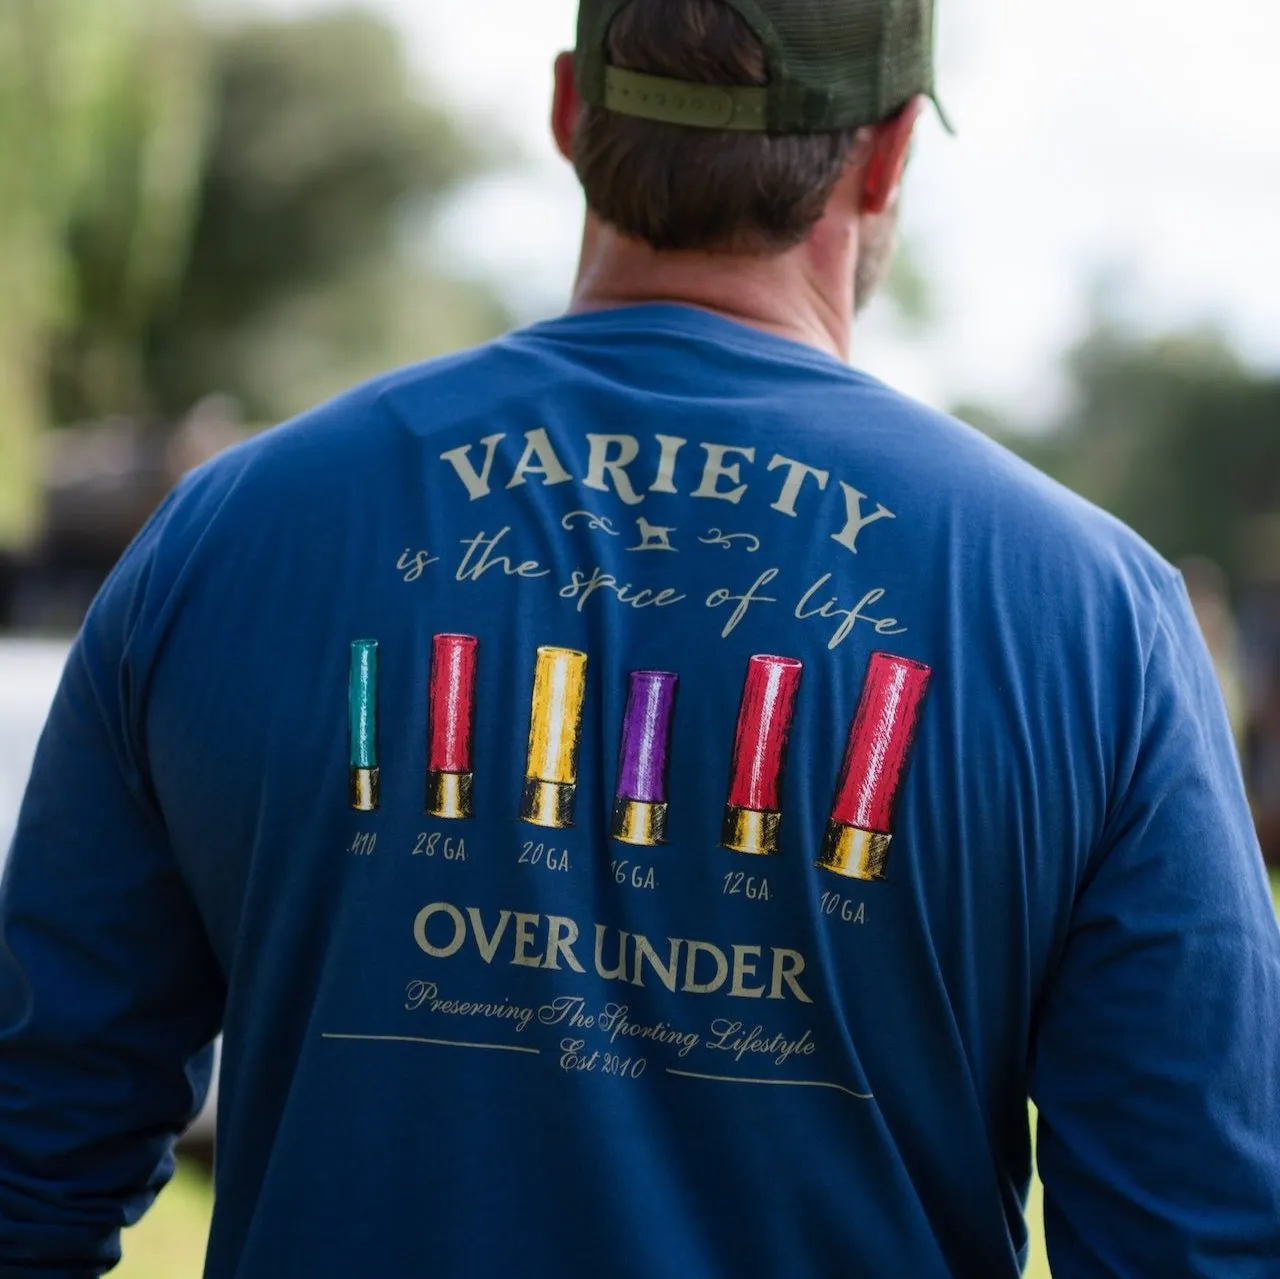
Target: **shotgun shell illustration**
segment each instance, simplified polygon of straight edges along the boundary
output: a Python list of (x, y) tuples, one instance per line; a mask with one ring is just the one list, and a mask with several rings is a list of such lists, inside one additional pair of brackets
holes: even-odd
[(376, 811), (379, 806), (379, 774), (377, 750), (378, 689), (378, 641), (361, 640), (351, 643), (351, 653), (348, 698), (349, 724), (349, 772), (350, 806), (357, 811), (368, 812)]
[(749, 659), (737, 726), (731, 770), (731, 784), (722, 826), (721, 845), (729, 850), (752, 855), (776, 855), (781, 815), (781, 795), (787, 745), (803, 664), (792, 658), (757, 655)]
[(586, 680), (587, 654), (559, 647), (542, 647), (537, 650), (528, 745), (528, 759), (520, 816), (525, 822), (542, 827), (563, 828), (573, 826), (578, 754)]
[(837, 785), (833, 810), (817, 866), (849, 878), (868, 881), (884, 881), (892, 832), (893, 813), (908, 764), (932, 672), (926, 665), (883, 653), (873, 653)]
[(473, 816), (473, 740), (476, 682), (479, 642), (474, 636), (441, 634), (434, 636), (428, 698), (428, 765), (426, 789), (426, 814), (447, 819), (465, 819)]
[(654, 846), (666, 843), (667, 811), (667, 773), (678, 678), (673, 672), (639, 671), (630, 673), (628, 699), (623, 724), (618, 778), (611, 833), (616, 840), (633, 845)]

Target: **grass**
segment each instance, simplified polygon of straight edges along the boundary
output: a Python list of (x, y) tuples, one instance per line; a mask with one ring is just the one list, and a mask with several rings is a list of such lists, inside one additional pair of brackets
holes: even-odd
[[(212, 1201), (212, 1188), (203, 1170), (189, 1164), (182, 1164), (176, 1177), (141, 1223), (124, 1234), (124, 1260), (112, 1279), (201, 1279)], [(1051, 1279), (1045, 1251), (1042, 1226), (1042, 1187), (1037, 1176), (1034, 1181), (1027, 1210), (1031, 1233), (1031, 1247), (1025, 1279)], [(1278, 915), (1280, 911), (1280, 872), (1272, 872), (1272, 889)]]
[(124, 1233), (122, 1263), (112, 1274), (112, 1279), (201, 1279), (213, 1202), (212, 1185), (203, 1167), (183, 1160), (174, 1178), (161, 1194), (152, 1209), (139, 1224)]
[[(1038, 1175), (1034, 1176), (1026, 1211), (1026, 1215), (1030, 1232), (1030, 1247), (1024, 1279), (1051, 1279), (1043, 1231), (1043, 1188)], [(1034, 1134), (1034, 1111), (1031, 1118), (1033, 1136)]]

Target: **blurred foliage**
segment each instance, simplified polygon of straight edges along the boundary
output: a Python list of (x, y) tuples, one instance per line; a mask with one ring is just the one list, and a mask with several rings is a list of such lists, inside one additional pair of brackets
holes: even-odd
[(379, 369), (482, 339), (503, 328), (507, 318), (493, 295), (476, 284), (450, 279), (420, 259), (426, 221), (459, 185), (495, 160), (440, 107), (418, 96), (395, 31), (364, 12), (331, 12), (294, 21), (258, 21), (227, 29), (202, 24), (189, 0), (0, 0), (0, 387), (0, 547), (19, 541), (33, 527), (38, 432), (42, 427), (119, 414), (170, 422), (212, 391), (232, 395), (254, 421), (276, 421)]
[(58, 226), (68, 290), (53, 342), (55, 357), (73, 335), (77, 344), (76, 375), (84, 388), (80, 408), (88, 412), (132, 411), (148, 405), (148, 381), (144, 347), (154, 318), (172, 305), (183, 284), (183, 271), (198, 205), (210, 107), (208, 50), (201, 31), (173, 0), (159, 5), (133, 0), (116, 13), (116, 26), (108, 28), (115, 46), (109, 70), (71, 143), (91, 141), (92, 152)]
[(205, 1169), (191, 1160), (180, 1159), (173, 1179), (161, 1193), (152, 1209), (135, 1225), (122, 1234), (123, 1259), (117, 1268), (111, 1272), (112, 1279), (200, 1279), (203, 1270), (213, 1204), (213, 1185)]
[(1056, 478), (1129, 523), (1172, 561), (1199, 554), (1215, 561), (1237, 582), (1251, 570), (1245, 531), (1252, 519), (1280, 511), (1280, 378), (1262, 376), (1244, 367), (1219, 335), (1205, 330), (1143, 340), (1103, 317), (1068, 357), (1068, 370), (1074, 391), (1072, 405), (1047, 434), (1030, 434), (981, 406), (961, 406), (957, 414), (998, 438)]
[[(23, 539), (35, 520), (36, 435), (49, 418), (45, 373), (52, 336), (78, 312), (80, 284), (66, 247), (74, 226), (90, 224), (113, 243), (112, 305), (119, 334), (138, 333), (144, 316), (171, 288), (188, 221), (203, 119), (202, 55), (193, 21), (176, 0), (0, 0), (0, 337), (0, 545)], [(118, 354), (109, 375), (127, 382), (135, 362)]]
[(885, 297), (908, 332), (918, 335), (927, 331), (937, 319), (934, 293), (917, 244), (909, 239), (902, 239), (895, 249), (884, 283)]
[[(178, 305), (154, 327), (148, 357), (154, 406), (176, 413), (213, 387), (236, 395), (255, 419), (274, 420), (401, 358), (419, 358), (492, 334), (505, 320), (494, 300), (477, 288), (447, 283), (412, 259), (410, 236), (465, 179), (475, 174), (488, 159), (442, 109), (416, 99), (396, 33), (363, 13), (350, 13), (248, 27), (224, 37), (217, 47), (216, 117), (190, 259)], [(424, 343), (419, 308), (430, 306), (439, 318)], [(294, 353), (283, 369), (263, 357), (283, 345)], [(314, 386), (316, 374), (333, 380)]]

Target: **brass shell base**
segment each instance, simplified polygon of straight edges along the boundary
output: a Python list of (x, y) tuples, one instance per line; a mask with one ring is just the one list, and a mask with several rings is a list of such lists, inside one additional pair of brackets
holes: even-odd
[(888, 857), (892, 836), (864, 830), (833, 821), (829, 823), (817, 867), (845, 877), (862, 881), (879, 882), (886, 879)]
[(352, 767), (349, 774), (350, 807), (356, 811), (367, 812), (377, 811), (379, 807), (379, 768), (368, 769)]
[(526, 779), (520, 811), (521, 820), (537, 826), (551, 828), (567, 828), (573, 825), (576, 790), (575, 784), (550, 782), (533, 779)]
[(427, 775), (426, 801), (425, 810), (428, 816), (446, 819), (467, 819), (473, 817), (473, 774), (429, 771)]
[(729, 805), (725, 811), (720, 842), (724, 848), (747, 855), (762, 856), (777, 855), (779, 851), (778, 838), (781, 821), (781, 812), (760, 811)]
[(664, 844), (666, 840), (668, 806), (664, 803), (652, 803), (618, 798), (615, 803), (612, 819), (612, 835), (614, 839), (628, 844), (642, 846), (654, 846)]

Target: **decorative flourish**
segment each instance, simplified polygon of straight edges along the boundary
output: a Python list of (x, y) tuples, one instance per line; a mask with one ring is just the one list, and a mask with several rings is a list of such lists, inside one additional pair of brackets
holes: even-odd
[(575, 521), (581, 518), (585, 518), (587, 522), (587, 528), (591, 531), (601, 531), (610, 536), (618, 537), (622, 534), (614, 528), (609, 518), (604, 516), (598, 516), (587, 510), (576, 510), (565, 515), (561, 521), (562, 528), (566, 531), (572, 531), (575, 526)]
[(678, 530), (673, 527), (657, 526), (652, 524), (643, 517), (636, 520), (641, 540), (640, 544), (626, 549), (630, 551), (657, 551), (678, 553), (678, 548), (671, 544), (670, 535)]
[(759, 551), (762, 545), (761, 541), (756, 535), (749, 533), (726, 534), (718, 528), (711, 528), (706, 537), (697, 539), (703, 544), (722, 547), (727, 550), (731, 549), (735, 542), (740, 541), (748, 544), (743, 548), (749, 553), (755, 553)]

